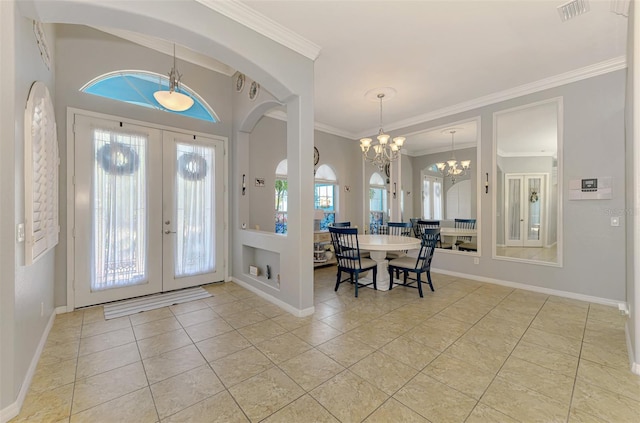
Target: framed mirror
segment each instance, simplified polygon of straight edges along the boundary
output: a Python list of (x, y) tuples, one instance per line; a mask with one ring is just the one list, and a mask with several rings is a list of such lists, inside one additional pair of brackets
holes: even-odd
[(410, 199), (410, 207), (405, 203), (405, 221), (409, 218), (436, 221), (441, 229), (441, 242), (438, 246), (439, 251), (466, 254), (479, 254), (479, 233), (480, 213), (478, 197), (480, 192), (479, 163), (480, 157), (478, 139), (480, 135), (480, 117), (455, 122), (406, 135), (405, 152), (411, 163), (411, 189), (414, 193)]
[(562, 141), (562, 98), (556, 98), (494, 113), (494, 168), (493, 194), (495, 215), (493, 241), (494, 258), (517, 261), (523, 261), (556, 266), (561, 266), (562, 239), (561, 214), (561, 161), (560, 156)]

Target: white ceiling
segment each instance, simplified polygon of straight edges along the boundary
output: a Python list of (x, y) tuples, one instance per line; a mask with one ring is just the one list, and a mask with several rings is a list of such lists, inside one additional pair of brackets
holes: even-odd
[(377, 133), (379, 118), (379, 104), (366, 99), (363, 94), (376, 87), (393, 87), (398, 94), (383, 104), (384, 129), (393, 136), (404, 135), (393, 130), (441, 116), (500, 94), (506, 97), (511, 93), (524, 92), (523, 86), (545, 85), (559, 75), (577, 71), (621, 68), (624, 62), (627, 18), (610, 12), (610, 1), (590, 1), (590, 12), (562, 23), (556, 8), (565, 1), (532, 0), (466, 1), (373, 1), (247, 0), (241, 2), (321, 47), (321, 52), (315, 63), (315, 121), (335, 133), (355, 139)]

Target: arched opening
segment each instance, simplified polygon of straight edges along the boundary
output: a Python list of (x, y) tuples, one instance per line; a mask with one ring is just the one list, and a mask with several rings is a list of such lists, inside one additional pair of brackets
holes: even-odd
[(275, 190), (275, 233), (286, 234), (287, 232), (287, 195), (288, 191), (287, 170), (287, 159), (283, 159), (278, 165), (276, 169)]
[(384, 178), (378, 173), (376, 172), (371, 175), (369, 182), (369, 225), (370, 233), (377, 233), (377, 229), (388, 221), (388, 211), (387, 192)]
[(320, 223), (320, 230), (326, 230), (329, 224), (336, 222), (336, 214), (338, 209), (337, 205), (338, 201), (337, 177), (334, 171), (329, 165), (324, 164), (319, 166), (316, 172), (315, 179), (314, 202), (315, 208), (323, 211), (324, 216)]

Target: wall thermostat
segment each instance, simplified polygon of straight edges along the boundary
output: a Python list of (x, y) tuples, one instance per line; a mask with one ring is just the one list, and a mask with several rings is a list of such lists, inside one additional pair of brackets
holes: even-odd
[(595, 200), (612, 199), (612, 177), (592, 177), (590, 178), (575, 179), (569, 181), (569, 200)]

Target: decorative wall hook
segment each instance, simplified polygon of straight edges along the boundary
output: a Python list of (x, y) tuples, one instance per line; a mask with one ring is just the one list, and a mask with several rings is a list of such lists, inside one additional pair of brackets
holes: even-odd
[(394, 186), (393, 191), (393, 197), (395, 200), (397, 192), (396, 182), (394, 182), (393, 185)]
[(246, 190), (246, 176), (244, 173), (242, 176), (242, 194), (244, 197)]
[(489, 178), (488, 173), (487, 171), (486, 176), (485, 189), (485, 193), (488, 193), (489, 191)]

